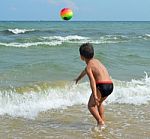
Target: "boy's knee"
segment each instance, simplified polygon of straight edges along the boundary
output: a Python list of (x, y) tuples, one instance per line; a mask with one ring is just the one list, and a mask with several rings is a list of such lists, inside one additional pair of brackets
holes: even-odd
[(90, 112), (93, 106), (89, 105), (88, 106), (88, 109)]
[(90, 107), (95, 107), (95, 104), (89, 103), (88, 104), (88, 109), (92, 108)]
[(91, 106), (90, 103), (88, 103), (88, 110)]

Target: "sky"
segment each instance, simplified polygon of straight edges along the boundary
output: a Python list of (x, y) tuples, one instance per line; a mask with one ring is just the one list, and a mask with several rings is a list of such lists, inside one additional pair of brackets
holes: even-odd
[(67, 8), (67, 7), (72, 9), (74, 14), (72, 21), (150, 21), (150, 0), (1, 0), (0, 3), (0, 21), (6, 21), (11, 20), (16, 21), (14, 20), (21, 21), (39, 21), (43, 20), (50, 21), (59, 21), (63, 20), (60, 17), (60, 12), (62, 8)]

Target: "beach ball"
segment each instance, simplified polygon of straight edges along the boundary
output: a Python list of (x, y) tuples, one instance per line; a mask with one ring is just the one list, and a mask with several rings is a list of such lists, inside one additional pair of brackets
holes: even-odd
[(69, 8), (63, 8), (60, 13), (61, 18), (64, 20), (69, 20), (73, 17), (73, 13), (71, 9)]

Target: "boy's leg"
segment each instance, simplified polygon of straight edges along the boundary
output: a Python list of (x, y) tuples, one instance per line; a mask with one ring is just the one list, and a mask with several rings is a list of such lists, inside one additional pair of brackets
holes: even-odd
[(103, 98), (101, 98), (100, 103), (100, 105), (98, 107), (99, 114), (101, 117), (103, 121), (105, 121), (104, 110), (104, 105), (102, 104), (103, 102), (107, 97)]
[(99, 100), (100, 100), (99, 104), (98, 109), (99, 114), (103, 122), (103, 125), (105, 120), (104, 113), (104, 105), (102, 104), (103, 102), (107, 97), (103, 97), (102, 98), (101, 93), (97, 88), (97, 95)]
[(97, 121), (98, 125), (99, 124), (103, 123), (103, 121), (101, 117), (100, 116), (97, 105), (95, 103), (94, 99), (93, 94), (91, 94), (88, 104), (88, 108), (91, 113)]

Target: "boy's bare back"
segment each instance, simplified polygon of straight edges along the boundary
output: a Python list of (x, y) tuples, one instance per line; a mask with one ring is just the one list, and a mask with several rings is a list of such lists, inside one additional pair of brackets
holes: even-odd
[(90, 60), (87, 64), (86, 70), (91, 70), (93, 75), (96, 82), (106, 81), (110, 81), (111, 80), (107, 70), (103, 64), (98, 60), (93, 58), (93, 59)]

